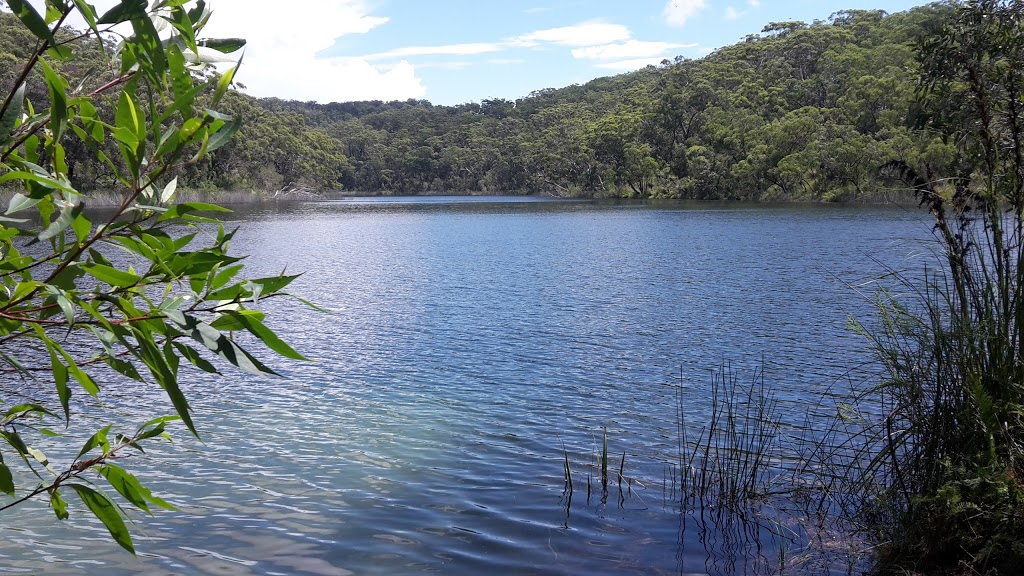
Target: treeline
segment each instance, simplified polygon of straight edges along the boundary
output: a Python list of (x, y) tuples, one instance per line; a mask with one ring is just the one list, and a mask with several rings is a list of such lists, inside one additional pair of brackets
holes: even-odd
[[(179, 185), (199, 189), (247, 189), (270, 192), (292, 187), (402, 194), (445, 192), (689, 198), (813, 199), (842, 200), (870, 197), (886, 185), (879, 176), (879, 166), (893, 159), (941, 173), (953, 158), (952, 144), (914, 129), (915, 44), (939, 27), (954, 5), (938, 3), (891, 15), (881, 11), (848, 10), (832, 14), (827, 21), (771, 23), (759, 34), (697, 60), (675, 59), (660, 66), (559, 89), (540, 90), (518, 100), (492, 100), (455, 106), (435, 106), (426, 101), (315, 104), (230, 93), (223, 107), (245, 121), (232, 143), (179, 172)], [(105, 183), (92, 180), (91, 157), (83, 155), (74, 173), (81, 189), (102, 188)], [(21, 47), (5, 33), (0, 29), (0, 61), (14, 61)]]

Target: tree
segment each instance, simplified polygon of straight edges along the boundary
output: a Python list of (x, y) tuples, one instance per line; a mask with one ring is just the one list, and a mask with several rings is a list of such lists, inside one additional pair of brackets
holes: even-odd
[[(224, 146), (239, 129), (239, 121), (215, 110), (231, 84), (236, 67), (218, 76), (204, 64), (211, 53), (235, 53), (245, 42), (238, 39), (199, 39), (210, 13), (203, 0), (158, 0), (148, 9), (145, 0), (123, 0), (102, 15), (84, 0), (47, 0), (43, 15), (25, 0), (8, 0), (8, 6), (31, 36), (32, 47), (0, 106), (0, 185), (17, 188), (0, 223), (0, 370), (8, 382), (17, 377), (17, 389), (5, 388), (0, 426), (0, 490), (9, 496), (0, 511), (37, 497), (46, 499), (59, 519), (70, 516), (66, 496), (72, 493), (102, 521), (118, 544), (135, 552), (123, 518), (125, 506), (149, 512), (151, 506), (171, 507), (115, 462), (125, 454), (165, 435), (167, 424), (180, 419), (191, 433), (198, 434), (187, 400), (178, 383), (183, 359), (201, 371), (217, 373), (214, 356), (242, 370), (271, 375), (272, 371), (226, 334), (246, 331), (275, 352), (290, 358), (303, 358), (265, 326), (257, 303), (282, 293), (294, 275), (241, 280), (242, 264), (227, 251), (233, 233), (209, 215), (225, 209), (205, 203), (173, 204), (177, 181), (169, 175)], [(36, 446), (53, 422), (67, 426), (81, 409), (127, 378), (162, 387), (175, 414), (153, 418), (130, 431), (117, 431), (109, 424), (94, 431), (77, 453), (47, 456)], [(70, 184), (69, 142), (86, 151), (120, 189), (112, 215), (98, 220), (85, 208), (94, 200)], [(87, 46), (98, 46), (109, 64), (96, 76), (81, 76), (71, 83), (65, 74)], [(44, 99), (27, 97), (26, 84), (41, 77), (46, 89)], [(64, 27), (74, 12), (88, 25), (82, 33)], [(31, 472), (32, 483), (14, 481)], [(13, 466), (26, 469), (12, 476)]]

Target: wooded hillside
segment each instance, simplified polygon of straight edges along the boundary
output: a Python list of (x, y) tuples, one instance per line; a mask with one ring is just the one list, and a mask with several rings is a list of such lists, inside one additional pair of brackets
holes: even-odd
[[(426, 101), (332, 103), (327, 105), (250, 97), (235, 91), (221, 105), (245, 121), (239, 135), (228, 145), (178, 173), (180, 185), (197, 189), (249, 189), (266, 193), (300, 185), (316, 191), (344, 190), (380, 193), (472, 192), (577, 196), (839, 200), (870, 198), (886, 185), (878, 176), (879, 166), (892, 159), (941, 171), (953, 158), (951, 145), (913, 130), (916, 74), (914, 45), (949, 16), (952, 4), (938, 3), (895, 14), (857, 10), (837, 12), (823, 21), (770, 23), (758, 34), (697, 60), (677, 59), (659, 66), (559, 89), (542, 89), (516, 101), (492, 100), (455, 106), (436, 106)], [(13, 64), (25, 49), (10, 14), (0, 17), (0, 56), (5, 80), (16, 74)], [(94, 178), (88, 156), (69, 154), (69, 163), (78, 163), (72, 173), (80, 190), (101, 189), (107, 184)], [(28, 96), (45, 102), (45, 89)], [(244, 65), (238, 77), (244, 83)]]

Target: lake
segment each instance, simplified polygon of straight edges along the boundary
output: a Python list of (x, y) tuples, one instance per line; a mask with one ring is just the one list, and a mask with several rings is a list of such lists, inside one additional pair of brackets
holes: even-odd
[[(137, 559), (121, 550), (82, 512), (60, 525), (44, 505), (25, 506), (7, 515), (0, 530), (0, 572), (136, 574), (654, 574), (730, 573), (730, 563), (712, 558), (671, 497), (666, 477), (679, 446), (677, 391), (686, 421), (698, 426), (711, 409), (707, 391), (713, 371), (726, 364), (744, 382), (763, 369), (765, 383), (775, 391), (782, 419), (797, 422), (827, 390), (871, 381), (874, 371), (863, 339), (846, 328), (851, 316), (871, 323), (874, 280), (893, 270), (914, 271), (933, 259), (929, 218), (908, 199), (907, 207), (562, 201), (515, 198), (366, 198), (242, 208), (232, 251), (250, 255), (248, 275), (304, 272), (292, 290), (329, 311), (323, 314), (290, 300), (264, 303), (278, 334), (314, 361), (301, 364), (261, 354), (283, 377), (261, 378), (230, 372), (218, 379), (197, 372), (184, 379), (203, 442), (177, 430), (174, 444), (153, 444), (150, 457), (125, 464), (180, 511), (134, 516)], [(126, 422), (140, 423), (142, 414), (168, 413), (157, 391), (128, 386), (107, 401)], [(605, 427), (615, 470), (621, 466), (628, 481), (604, 494), (594, 473)], [(565, 486), (565, 460), (575, 476), (571, 502)]]

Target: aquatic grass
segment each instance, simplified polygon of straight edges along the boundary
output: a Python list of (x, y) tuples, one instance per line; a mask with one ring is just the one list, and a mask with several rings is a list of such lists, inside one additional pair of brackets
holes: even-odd
[[(609, 438), (607, 426), (603, 426), (602, 431), (600, 451), (598, 448), (598, 441), (595, 434), (594, 439), (594, 447), (590, 461), (582, 466), (586, 471), (587, 496), (586, 501), (589, 505), (593, 492), (593, 485), (596, 475), (600, 482), (601, 497), (599, 502), (603, 505), (607, 504), (610, 493), (609, 486), (610, 478), (614, 473), (617, 487), (618, 505), (625, 508), (627, 498), (635, 498), (639, 501), (641, 509), (646, 509), (647, 505), (641, 496), (633, 490), (634, 484), (641, 487), (645, 487), (642, 481), (626, 473), (627, 451), (623, 450), (619, 459), (618, 468), (609, 470), (609, 463), (611, 458), (609, 450)], [(576, 482), (573, 477), (581, 472), (574, 472), (574, 468), (571, 463), (569, 453), (562, 442), (562, 465), (564, 482), (563, 495), (569, 507), (575, 488)], [(580, 470), (581, 466), (576, 466), (575, 470)]]
[(602, 448), (600, 461), (601, 477), (601, 481), (603, 489), (606, 493), (607, 489), (608, 479), (608, 449), (607, 426), (603, 426)]
[(750, 386), (740, 387), (738, 378), (729, 365), (723, 365), (718, 371), (713, 372), (710, 389), (711, 402), (709, 420), (692, 443), (687, 441), (685, 422), (682, 421), (683, 392), (680, 387), (678, 398), (681, 436), (678, 460), (681, 473), (680, 484), (684, 498), (703, 501), (725, 507), (761, 498), (768, 494), (773, 472), (767, 463), (780, 458), (778, 402), (765, 386), (763, 372), (759, 369)]

